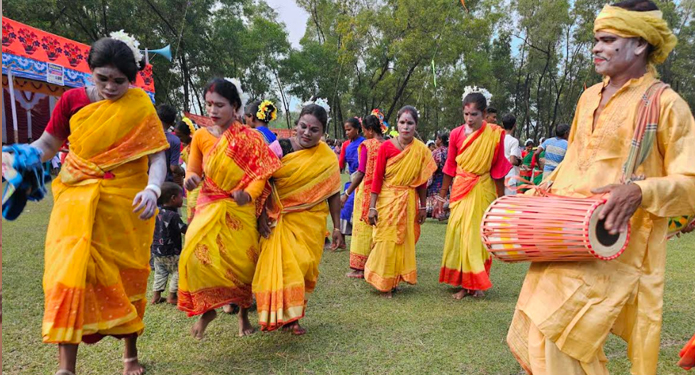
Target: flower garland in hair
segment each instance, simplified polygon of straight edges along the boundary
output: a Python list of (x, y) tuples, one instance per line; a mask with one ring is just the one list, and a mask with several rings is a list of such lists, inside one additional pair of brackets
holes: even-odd
[(185, 124), (186, 123), (190, 131), (190, 135), (193, 136), (193, 135), (196, 131), (198, 129), (191, 119), (183, 115), (182, 120)]
[[(302, 107), (312, 104), (318, 105), (324, 109), (328, 115), (330, 114), (330, 107), (326, 98), (317, 98), (313, 100), (310, 100), (302, 104)], [(328, 117), (327, 124), (327, 125), (331, 122), (331, 118), (329, 115)]]
[(239, 119), (243, 118), (244, 109), (249, 98), (248, 94), (247, 94), (242, 90), (241, 81), (237, 78), (229, 78), (225, 77), (224, 80), (228, 81), (234, 85), (240, 98), (241, 104), (236, 113)]
[(373, 115), (378, 118), (382, 132), (383, 133), (385, 133), (388, 129), (388, 124), (389, 123), (385, 122), (385, 117), (383, 113), (380, 109), (376, 108), (371, 111), (370, 115)]
[(478, 93), (482, 94), (485, 98), (488, 105), (489, 105), (492, 99), (492, 94), (486, 89), (481, 87), (475, 86), (466, 86), (463, 93), (462, 97), (462, 101), (465, 100), (465, 97), (473, 93)]
[(265, 100), (260, 103), (257, 113), (256, 111), (256, 117), (260, 120), (266, 121), (268, 122), (276, 120), (278, 111), (276, 106), (270, 100)]
[(140, 43), (132, 36), (124, 31), (125, 30), (121, 30), (110, 33), (109, 37), (116, 40), (120, 41), (126, 44), (133, 53), (136, 64), (139, 65), (142, 60), (143, 60), (143, 56), (139, 48)]

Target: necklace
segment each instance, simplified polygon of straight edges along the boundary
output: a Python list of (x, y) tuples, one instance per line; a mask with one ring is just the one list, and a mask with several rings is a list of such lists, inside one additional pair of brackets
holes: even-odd
[(400, 150), (404, 150), (406, 148), (401, 144), (400, 139), (400, 135), (396, 137), (396, 139), (400, 148), (402, 149)]

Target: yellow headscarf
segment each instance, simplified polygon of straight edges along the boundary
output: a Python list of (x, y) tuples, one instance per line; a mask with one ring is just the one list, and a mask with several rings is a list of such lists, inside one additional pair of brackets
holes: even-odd
[(677, 43), (677, 39), (668, 26), (667, 22), (663, 18), (661, 11), (631, 11), (618, 7), (606, 5), (599, 14), (594, 23), (593, 32), (602, 31), (617, 35), (624, 38), (629, 38), (640, 37), (647, 41), (654, 49), (649, 57), (650, 64), (659, 64), (664, 62)]

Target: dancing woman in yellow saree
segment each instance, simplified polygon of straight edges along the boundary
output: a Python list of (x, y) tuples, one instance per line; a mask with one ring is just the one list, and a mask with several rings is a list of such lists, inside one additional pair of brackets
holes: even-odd
[(150, 245), (153, 237), (156, 202), (166, 172), (163, 152), (168, 146), (161, 124), (147, 94), (139, 89), (129, 89), (129, 82), (134, 82), (138, 67), (130, 48), (124, 42), (110, 38), (105, 38), (93, 43), (89, 56), (89, 64), (95, 79), (95, 87), (71, 90), (61, 99), (44, 134), (32, 145), (44, 151), (44, 160), (52, 158), (67, 137), (71, 148), (59, 176), (53, 183), (54, 204), (46, 238), (44, 280), (45, 306), (42, 331), (44, 343), (59, 343), (60, 370), (56, 374), (67, 375), (74, 373), (79, 342), (94, 343), (108, 335), (125, 339), (124, 375), (142, 374), (145, 370), (137, 361), (136, 337), (144, 331), (143, 317), (146, 303), (145, 297), (149, 272)]
[(191, 316), (201, 316), (192, 329), (192, 336), (202, 340), (207, 325), (216, 317), (215, 309), (233, 303), (240, 305), (239, 322), (239, 336), (254, 333), (248, 318), (248, 309), (252, 302), (251, 284), (255, 270), (258, 253), (257, 207), (261, 207), (271, 190), (266, 188), (267, 180), (281, 165), (280, 160), (269, 150), (260, 134), (236, 121), (243, 106), (240, 87), (224, 79), (213, 79), (205, 89), (205, 100), (207, 112), (216, 125), (195, 133), (192, 143), (185, 186), (189, 192), (203, 184), (198, 197), (195, 218), (187, 230), (185, 244), (179, 260), (179, 289), (178, 308)]
[(415, 253), (415, 246), (420, 234), (420, 226), (426, 218), (426, 184), (436, 169), (436, 165), (429, 149), (420, 141), (414, 138), (417, 125), (418, 115), (415, 107), (407, 106), (398, 111), (398, 136), (382, 144), (379, 150), (372, 184), (368, 218), (371, 224), (375, 226), (373, 237), (373, 247), (365, 266), (364, 278), (386, 297), (391, 298), (392, 292), (402, 281), (411, 284), (417, 284), (417, 275)]
[(489, 277), (492, 261), (482, 242), (479, 228), (485, 211), (496, 197), (504, 194), (503, 179), (512, 167), (504, 154), (504, 141), (505, 131), (500, 127), (483, 121), (487, 107), (486, 98), (480, 93), (472, 93), (465, 96), (463, 103), (463, 113), (466, 123), (452, 131), (447, 160), (444, 170), (445, 174), (440, 192), (436, 198), (438, 203), (434, 212), (440, 212), (453, 177), (450, 207), (451, 211), (446, 234), (439, 282), (462, 288), (452, 296), (458, 300), (468, 295), (483, 297), (483, 291), (492, 287)]
[(353, 191), (356, 192), (354, 202), (352, 225), (352, 238), (350, 248), (350, 267), (352, 271), (345, 276), (352, 278), (364, 278), (364, 267), (371, 251), (373, 234), (373, 228), (368, 222), (367, 218), (371, 192), (371, 186), (374, 174), (379, 149), (384, 140), (382, 132), (382, 124), (376, 115), (370, 115), (365, 118), (363, 126), (363, 132), (366, 139), (359, 147), (359, 167), (353, 175), (353, 179), (350, 185), (346, 190), (345, 195), (341, 196), (341, 200), (351, 195)]
[[(330, 210), (334, 226), (333, 247), (344, 245), (344, 239), (339, 229), (340, 217), (340, 176), (338, 163), (332, 150), (320, 140), (325, 131), (327, 114), (324, 108), (315, 104), (309, 104), (302, 109), (297, 127), (297, 136), (280, 141), (283, 150), (282, 167), (273, 174), (273, 198), (268, 203), (269, 207), (259, 221), (259, 229), (265, 238), (260, 239), (261, 251), (252, 286), (256, 297), (259, 320), (262, 330), (270, 331), (282, 327), (297, 335), (305, 333), (298, 321), (304, 316), (308, 297), (315, 289), (319, 273), (318, 268), (323, 252), (326, 220)], [(274, 228), (269, 228), (269, 219), (275, 224)]]

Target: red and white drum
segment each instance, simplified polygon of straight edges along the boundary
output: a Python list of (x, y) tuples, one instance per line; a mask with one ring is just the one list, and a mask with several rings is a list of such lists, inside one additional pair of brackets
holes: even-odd
[(534, 196), (518, 195), (498, 198), (490, 206), (484, 215), (481, 225), (481, 234), (487, 250), (496, 258), (505, 262), (521, 262), (525, 261), (538, 262), (612, 260), (620, 256), (627, 246), (629, 241), (630, 229), (623, 233), (612, 235), (604, 229), (604, 220), (598, 219), (606, 200), (594, 198), (575, 198), (552, 196)]

